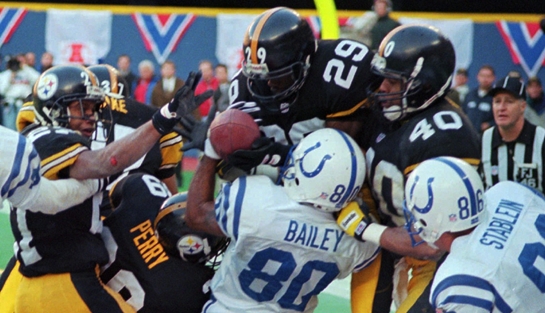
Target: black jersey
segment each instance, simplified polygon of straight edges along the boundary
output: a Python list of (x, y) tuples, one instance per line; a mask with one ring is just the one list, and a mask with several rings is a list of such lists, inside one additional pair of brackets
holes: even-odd
[(206, 286), (214, 273), (212, 269), (203, 265), (189, 263), (167, 254), (154, 234), (153, 223), (162, 203), (170, 195), (165, 186), (156, 177), (140, 174), (133, 174), (125, 178), (121, 186), (122, 194), (120, 205), (104, 221), (104, 230), (102, 234), (110, 255), (110, 262), (105, 266), (101, 268), (101, 279), (114, 290), (119, 291), (126, 301), (140, 312), (201, 312), (202, 307), (210, 296)]
[[(182, 154), (180, 150), (182, 144), (182, 140), (181, 136), (174, 132), (172, 132), (163, 136), (155, 146), (143, 157), (126, 169), (124, 173), (142, 172), (153, 175), (161, 179), (173, 176), (176, 165), (180, 162)], [(110, 97), (106, 97), (105, 101), (111, 109), (112, 113), (113, 126), (107, 139), (107, 143), (120, 139), (132, 133), (137, 128), (149, 121), (152, 117), (156, 109), (138, 102), (132, 98), (118, 99)], [(92, 143), (93, 150), (103, 147), (105, 143), (105, 138), (100, 138)], [(98, 135), (104, 135), (100, 127), (97, 130)], [(120, 175), (116, 175), (111, 179), (113, 180)]]
[(398, 226), (405, 224), (402, 206), (404, 199), (404, 186), (407, 175), (420, 163), (431, 158), (441, 156), (451, 156), (461, 158), (476, 166), (480, 163), (480, 140), (471, 123), (461, 109), (442, 99), (440, 102), (420, 112), (403, 122), (392, 130), (388, 130), (391, 124), (376, 130), (366, 154), (369, 182), (372, 187), (374, 196), (378, 203), (379, 211), (386, 222)]
[[(80, 204), (54, 214), (37, 213), (19, 208), (13, 208), (10, 213), (11, 226), (16, 240), (16, 256), (21, 264), (20, 269), (22, 274), (29, 277), (52, 273), (76, 272), (90, 270), (94, 270), (97, 264), (106, 264), (108, 256), (102, 240), (99, 234), (102, 229), (99, 212), (99, 204), (102, 198), (101, 192)], [(89, 150), (89, 141), (76, 132), (65, 128), (44, 126), (29, 130), (27, 137), (34, 145), (42, 160), (41, 165), (41, 174), (50, 179), (58, 179), (69, 178), (69, 168), (77, 159), (81, 152)]]
[[(261, 128), (268, 137), (274, 137), (277, 142), (288, 144), (298, 143), (305, 135), (313, 131), (324, 127), (326, 119), (342, 118), (350, 115), (360, 108), (366, 106), (368, 92), (379, 87), (382, 79), (370, 71), (370, 64), (374, 54), (367, 46), (362, 43), (346, 39), (319, 41), (317, 50), (312, 58), (310, 68), (304, 84), (298, 92), (296, 100), (291, 105), (279, 103), (280, 112), (274, 113), (267, 111), (262, 118)], [(247, 78), (240, 72), (233, 78), (230, 88), (230, 104), (241, 102), (259, 102), (253, 98), (247, 87)]]

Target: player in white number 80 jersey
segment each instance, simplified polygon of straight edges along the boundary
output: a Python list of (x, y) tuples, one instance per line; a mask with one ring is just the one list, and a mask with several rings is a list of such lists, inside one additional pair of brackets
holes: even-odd
[(497, 184), (485, 193), (479, 174), (468, 164), (459, 159), (448, 157), (440, 157), (423, 162), (410, 174), (405, 190), (408, 225), (418, 232), (422, 239), (450, 253), (436, 273), (432, 287), (430, 301), (436, 312), (545, 312), (545, 273), (543, 263), (545, 256), (545, 199), (541, 193), (518, 183), (506, 181)]
[(206, 154), (201, 161), (189, 189), (186, 220), (191, 227), (218, 235), (228, 235), (232, 240), (212, 281), (212, 295), (202, 312), (312, 312), (317, 305), (317, 295), (335, 279), (346, 277), (355, 270), (363, 268), (375, 258), (379, 248), (376, 244), (359, 242), (345, 234), (337, 225), (332, 213), (339, 210), (355, 198), (363, 183), (365, 175), (365, 163), (363, 154), (355, 142), (346, 133), (329, 128), (316, 131), (304, 138), (289, 157), (289, 164), (283, 175), (284, 186), (275, 185), (268, 177), (256, 175), (240, 177), (233, 182), (224, 184), (215, 202), (213, 197), (215, 168), (218, 161)]

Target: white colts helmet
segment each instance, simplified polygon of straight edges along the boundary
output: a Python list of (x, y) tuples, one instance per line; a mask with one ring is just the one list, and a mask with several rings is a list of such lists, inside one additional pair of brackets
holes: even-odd
[(340, 210), (353, 200), (360, 190), (365, 178), (366, 168), (364, 155), (355, 141), (348, 135), (341, 131), (329, 128), (325, 128), (316, 131), (303, 138), (290, 155), (287, 167), (283, 174), (284, 187), (289, 197), (297, 202), (311, 204), (315, 207), (328, 212), (335, 212)]
[(434, 243), (445, 232), (458, 232), (477, 226), (484, 218), (484, 189), (480, 176), (472, 166), (464, 161), (453, 157), (437, 157), (423, 162), (410, 174), (405, 186), (405, 201), (404, 205), (405, 217), (407, 222), (406, 226), (413, 239), (413, 247), (423, 241), (417, 242), (413, 236), (417, 233), (425, 242)]

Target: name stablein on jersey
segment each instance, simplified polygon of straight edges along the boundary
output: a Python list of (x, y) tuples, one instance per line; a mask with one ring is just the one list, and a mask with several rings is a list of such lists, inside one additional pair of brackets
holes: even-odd
[(494, 212), (494, 214), (480, 240), (480, 243), (484, 245), (492, 246), (497, 249), (503, 249), (517, 222), (524, 205), (522, 204), (506, 200), (502, 200)]

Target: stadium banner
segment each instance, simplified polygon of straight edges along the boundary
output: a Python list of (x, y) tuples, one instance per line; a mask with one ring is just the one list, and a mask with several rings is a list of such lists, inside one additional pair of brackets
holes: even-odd
[(27, 10), (23, 8), (12, 8), (4, 7), (0, 9), (0, 48), (3, 44), (8, 42), (13, 34), (17, 29), (19, 25), (25, 16), (27, 12)]
[(195, 20), (195, 15), (191, 14), (184, 15), (174, 14), (149, 14), (133, 13), (132, 17), (139, 31), (147, 51), (151, 51), (155, 57), (156, 61), (160, 64), (164, 63), (172, 52), (176, 50), (179, 42)]
[(536, 76), (541, 67), (545, 64), (545, 37), (541, 30), (538, 22), (510, 22), (504, 20), (496, 22), (496, 25), (510, 53), (514, 64), (520, 65), (527, 75), (529, 77)]
[(101, 60), (105, 58), (110, 50), (111, 44), (112, 11), (67, 10), (49, 9), (47, 13), (45, 28), (45, 36), (46, 50), (52, 53), (55, 61), (54, 64), (97, 64)]
[[(0, 55), (11, 55), (31, 51), (35, 53), (38, 60), (45, 51), (53, 52), (56, 64), (71, 62), (89, 64), (104, 62), (116, 66), (118, 55), (127, 54), (132, 60), (131, 69), (136, 74), (139, 61), (146, 59), (153, 60), (157, 69), (164, 59), (171, 59), (177, 66), (177, 75), (184, 79), (189, 72), (197, 69), (200, 61), (209, 59), (213, 64), (224, 63), (228, 65), (230, 76), (234, 75), (242, 60), (241, 50), (244, 33), (254, 17), (261, 13), (263, 9), (210, 9), (204, 8), (72, 5), (4, 2), (0, 7), (26, 11), (24, 18), (20, 18), (2, 44)], [(469, 14), (418, 12), (393, 12), (391, 16), (403, 23), (422, 22), (437, 26), (453, 41), (457, 56), (457, 67), (466, 67), (469, 72), (469, 84), (472, 88), (477, 86), (476, 74), (481, 65), (488, 64), (494, 67), (497, 79), (512, 71), (519, 71), (524, 79), (536, 75), (545, 80), (544, 60), (545, 39), (541, 30), (536, 26), (542, 16), (535, 14)], [(133, 17), (136, 13), (142, 16), (157, 16), (159, 23), (147, 28), (155, 31), (155, 37), (144, 38)], [(369, 11), (356, 11), (350, 12), (338, 11), (339, 26), (348, 25), (364, 15)], [(320, 33), (321, 23), (316, 10), (298, 10), (304, 18), (311, 22), (315, 35)], [(179, 27), (183, 22), (165, 28), (167, 19), (161, 15), (186, 19), (190, 15), (189, 26), (181, 31)], [(0, 31), (2, 31), (2, 20), (0, 11)], [(154, 53), (153, 40), (156, 46)]]
[(257, 15), (241, 14), (218, 14), (216, 18), (217, 22), (216, 30), (217, 34), (217, 42), (215, 50), (216, 56), (219, 62), (225, 64), (228, 68), (228, 72), (231, 78), (239, 70), (244, 57), (242, 49), (243, 38), (248, 27)]
[(399, 22), (403, 24), (424, 24), (433, 26), (437, 28), (451, 40), (455, 49), (456, 59), (456, 64), (455, 68), (468, 68), (472, 63), (474, 32), (474, 22), (470, 19), (439, 20), (435, 19), (409, 18), (400, 18)]

